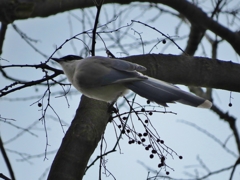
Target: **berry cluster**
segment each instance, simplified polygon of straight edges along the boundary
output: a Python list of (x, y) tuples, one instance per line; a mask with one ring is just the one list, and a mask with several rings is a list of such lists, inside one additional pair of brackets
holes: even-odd
[[(179, 156), (176, 152), (166, 145), (165, 146), (164, 140), (162, 140), (157, 132), (157, 131), (153, 126), (150, 119), (149, 120), (149, 116), (154, 115), (152, 114), (156, 112), (161, 113), (166, 113), (166, 111), (163, 112), (154, 110), (154, 109), (150, 110), (146, 110), (146, 106), (142, 107), (143, 106), (136, 108), (131, 107), (133, 111), (126, 115), (126, 113), (120, 114), (117, 113), (117, 116), (113, 117), (113, 121), (117, 126), (120, 131), (121, 136), (126, 136), (128, 139), (128, 144), (131, 145), (135, 144), (140, 145), (147, 151), (150, 152), (149, 158), (153, 159), (155, 157), (159, 158), (159, 164), (156, 166), (159, 168), (163, 168), (165, 171), (168, 176), (170, 172), (166, 170), (168, 169), (173, 169), (166, 164), (166, 162), (168, 155), (172, 157), (175, 155), (179, 157), (179, 159), (182, 159), (182, 156)], [(134, 114), (136, 115), (144, 130), (139, 132), (135, 127), (134, 124), (137, 122), (133, 122), (131, 118), (131, 123), (128, 123), (129, 115), (130, 114)], [(144, 120), (140, 117), (143, 117), (144, 115)], [(148, 107), (153, 107), (149, 105)]]

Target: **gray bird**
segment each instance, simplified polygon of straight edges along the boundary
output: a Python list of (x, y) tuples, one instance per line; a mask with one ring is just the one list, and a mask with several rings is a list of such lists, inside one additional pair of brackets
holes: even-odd
[(130, 90), (143, 97), (151, 101), (153, 101), (161, 105), (165, 106), (169, 103), (177, 102), (196, 107), (207, 108), (211, 108), (212, 104), (211, 102), (200, 97), (194, 95), (190, 93), (184, 91), (173, 85), (163, 81), (146, 76), (139, 72), (146, 71), (146, 68), (140, 65), (126, 61), (118, 59), (97, 56), (84, 58), (84, 60), (81, 56), (69, 55), (61, 58), (51, 58), (60, 64), (64, 72), (68, 79), (75, 88), (87, 97), (107, 102), (113, 104), (119, 97), (124, 95)]

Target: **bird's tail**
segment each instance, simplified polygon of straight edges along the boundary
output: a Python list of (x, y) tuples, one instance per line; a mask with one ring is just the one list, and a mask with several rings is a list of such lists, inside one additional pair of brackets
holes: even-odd
[(211, 102), (202, 98), (192, 94), (184, 91), (173, 85), (160, 80), (155, 79), (150, 77), (149, 76), (147, 80), (137, 81), (126, 84), (126, 87), (130, 89), (134, 92), (143, 97), (151, 101), (153, 101), (161, 105), (166, 106), (168, 105), (165, 103), (172, 103), (176, 101), (177, 102), (196, 107), (207, 108), (211, 108), (212, 104)]

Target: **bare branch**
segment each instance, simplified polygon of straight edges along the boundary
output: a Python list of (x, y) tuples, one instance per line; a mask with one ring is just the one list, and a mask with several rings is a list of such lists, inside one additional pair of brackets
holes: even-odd
[[(10, 175), (12, 180), (15, 180), (15, 176), (13, 171), (12, 166), (10, 162), (4, 147), (3, 144), (1, 137), (0, 135), (0, 149), (3, 157), (8, 169)], [(6, 179), (8, 178), (2, 174), (0, 175)]]
[(7, 29), (7, 24), (4, 22), (1, 23), (0, 38), (0, 54), (2, 54), (2, 50), (5, 37)]

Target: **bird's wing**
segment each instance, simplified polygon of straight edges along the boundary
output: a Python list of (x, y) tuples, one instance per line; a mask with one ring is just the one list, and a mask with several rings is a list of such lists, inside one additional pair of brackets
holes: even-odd
[(103, 57), (95, 56), (93, 57), (86, 58), (80, 61), (82, 61), (82, 62), (78, 68), (78, 71), (76, 71), (74, 80), (75, 79), (81, 86), (90, 87), (97, 87), (109, 85), (114, 84), (130, 82), (142, 80), (148, 78), (136, 71), (144, 71), (147, 69), (146, 68), (137, 64), (128, 62), (123, 60), (109, 58)]
[(166, 103), (179, 102), (188, 105), (196, 107), (210, 108), (211, 106), (211, 102), (202, 98), (189, 93), (182, 90), (177, 87), (160, 80), (159, 80), (149, 77), (147, 80), (143, 81), (127, 83), (126, 86), (127, 87), (139, 95), (164, 106), (168, 106), (167, 105)]
[(146, 67), (142, 66), (138, 64), (129, 62), (124, 60), (116, 59), (112, 59), (108, 58), (108, 60), (110, 63), (112, 68), (116, 69), (120, 71), (130, 72), (137, 71), (142, 72), (147, 70)]

